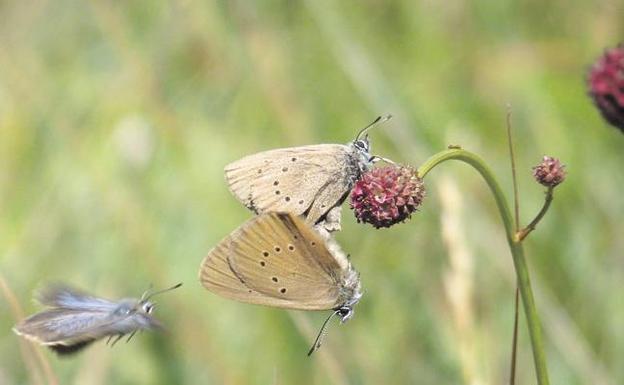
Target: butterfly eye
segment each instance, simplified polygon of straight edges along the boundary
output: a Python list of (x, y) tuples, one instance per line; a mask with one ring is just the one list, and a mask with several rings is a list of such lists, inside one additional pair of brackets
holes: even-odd
[(363, 139), (359, 139), (354, 142), (354, 145), (358, 150), (367, 152), (369, 149), (369, 145), (367, 140), (366, 139), (362, 140)]
[(143, 306), (143, 311), (148, 314), (149, 314), (153, 311), (153, 307), (155, 307), (150, 303), (145, 303)]
[(349, 320), (353, 315), (353, 311), (352, 307), (348, 306), (344, 306), (337, 310), (337, 315), (341, 317), (341, 322), (343, 323)]

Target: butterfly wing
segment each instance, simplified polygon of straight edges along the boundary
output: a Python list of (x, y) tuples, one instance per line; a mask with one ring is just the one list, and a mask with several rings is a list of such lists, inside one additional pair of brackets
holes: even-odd
[(322, 144), (271, 150), (247, 156), (226, 166), (225, 177), (231, 191), (245, 206), (259, 214), (270, 211), (288, 212), (300, 215), (310, 211), (306, 217), (308, 223), (316, 223), (333, 207), (341, 203), (351, 187), (347, 172), (350, 162), (349, 154), (351, 150), (348, 146), (339, 144)]
[(42, 311), (27, 318), (13, 328), (15, 333), (36, 342), (50, 347), (62, 354), (75, 352), (100, 338), (106, 336), (106, 326), (111, 324), (110, 313), (98, 311), (88, 312), (80, 310), (71, 310), (56, 308)]
[(78, 310), (101, 311), (105, 312), (114, 310), (118, 304), (108, 300), (92, 296), (74, 288), (61, 284), (52, 284), (43, 289), (37, 296), (37, 300), (42, 304), (51, 307), (66, 308)]
[(339, 305), (342, 300), (341, 295), (342, 270), (349, 265), (343, 256), (334, 257), (326, 244), (314, 230), (297, 217), (290, 214), (274, 213), (266, 213), (249, 220), (223, 240), (209, 253), (202, 263), (200, 271), (200, 280), (207, 289), (227, 298), (249, 303), (303, 310), (320, 310), (331, 309)]
[(25, 319), (13, 328), (15, 333), (36, 342), (49, 347), (60, 354), (69, 354), (79, 351), (93, 342), (101, 338), (114, 335), (123, 335), (141, 329), (161, 328), (160, 323), (148, 315), (136, 311), (122, 312), (118, 310), (134, 309), (136, 300), (122, 300), (122, 305), (99, 298), (86, 295), (74, 289), (59, 285), (50, 287), (40, 293), (39, 300), (44, 304), (54, 307), (37, 313)]

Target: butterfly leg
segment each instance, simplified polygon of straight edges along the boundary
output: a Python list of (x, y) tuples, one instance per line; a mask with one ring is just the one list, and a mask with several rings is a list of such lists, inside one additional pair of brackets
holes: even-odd
[(109, 335), (109, 336), (106, 342), (106, 345), (110, 345), (109, 344), (114, 335)]
[(330, 232), (341, 231), (341, 222), (342, 206), (336, 206), (331, 209), (326, 215), (325, 220), (325, 225), (326, 229)]
[(134, 330), (129, 336), (126, 341), (126, 343), (130, 342), (130, 341), (133, 337), (136, 334), (137, 330)]
[(342, 206), (337, 206), (329, 210), (326, 215), (324, 219), (314, 226), (318, 233), (322, 235), (325, 239), (329, 238), (329, 237), (332, 232), (341, 231), (341, 214)]
[(116, 339), (111, 343), (111, 347), (115, 345), (122, 337), (123, 339), (124, 334), (118, 334)]
[(382, 157), (374, 155), (370, 158), (370, 162), (375, 163), (379, 161), (383, 161), (387, 163), (392, 165), (396, 165), (397, 164), (393, 161), (387, 158)]

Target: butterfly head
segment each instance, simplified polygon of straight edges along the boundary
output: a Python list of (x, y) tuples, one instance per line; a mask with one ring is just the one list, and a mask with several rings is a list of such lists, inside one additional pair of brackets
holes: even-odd
[(140, 304), (140, 311), (146, 314), (151, 314), (156, 304), (148, 301), (145, 301)]
[(367, 133), (363, 138), (357, 139), (353, 142), (353, 147), (360, 152), (367, 153), (369, 153), (370, 149), (370, 145)]
[(353, 142), (350, 144), (359, 156), (359, 164), (363, 166), (360, 167), (361, 171), (365, 171), (372, 167), (372, 163), (376, 161), (377, 157), (371, 156), (370, 151), (370, 144), (368, 134), (368, 130), (374, 126), (378, 124), (386, 121), (392, 118), (392, 115), (380, 116), (371, 123), (362, 129), (358, 134)]
[(182, 284), (182, 282), (171, 287), (161, 290), (155, 291), (147, 290), (142, 296), (140, 300), (136, 303), (135, 307), (135, 311), (145, 314), (150, 314), (154, 311), (155, 303), (148, 300), (155, 295), (169, 291), (180, 287)]
[(350, 263), (347, 272), (343, 277), (341, 291), (343, 302), (341, 305), (334, 309), (336, 315), (340, 317), (342, 323), (347, 321), (354, 315), (353, 307), (358, 303), (362, 296), (361, 285), (359, 277), (359, 273), (352, 268)]
[(347, 306), (343, 306), (339, 308), (336, 310), (336, 315), (340, 316), (341, 323), (344, 323), (350, 319), (351, 319), (354, 313), (352, 306), (348, 305)]

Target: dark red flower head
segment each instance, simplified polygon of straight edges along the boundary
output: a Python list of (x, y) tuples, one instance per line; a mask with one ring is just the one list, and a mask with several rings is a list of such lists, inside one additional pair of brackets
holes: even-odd
[(624, 132), (624, 45), (620, 44), (619, 46), (605, 51), (604, 55), (599, 58), (591, 68), (588, 79), (589, 92), (599, 110), (604, 118), (611, 124)]
[(533, 168), (533, 175), (537, 182), (547, 187), (554, 187), (563, 182), (566, 176), (565, 165), (561, 164), (559, 159), (547, 156), (544, 156), (541, 163), (534, 167)]
[(419, 178), (416, 171), (410, 167), (398, 166), (389, 166), (373, 169), (365, 174), (355, 185), (351, 193), (351, 206), (358, 221), (372, 224), (375, 228), (389, 227), (406, 219), (420, 206), (425, 195), (425, 189), (421, 178)]

